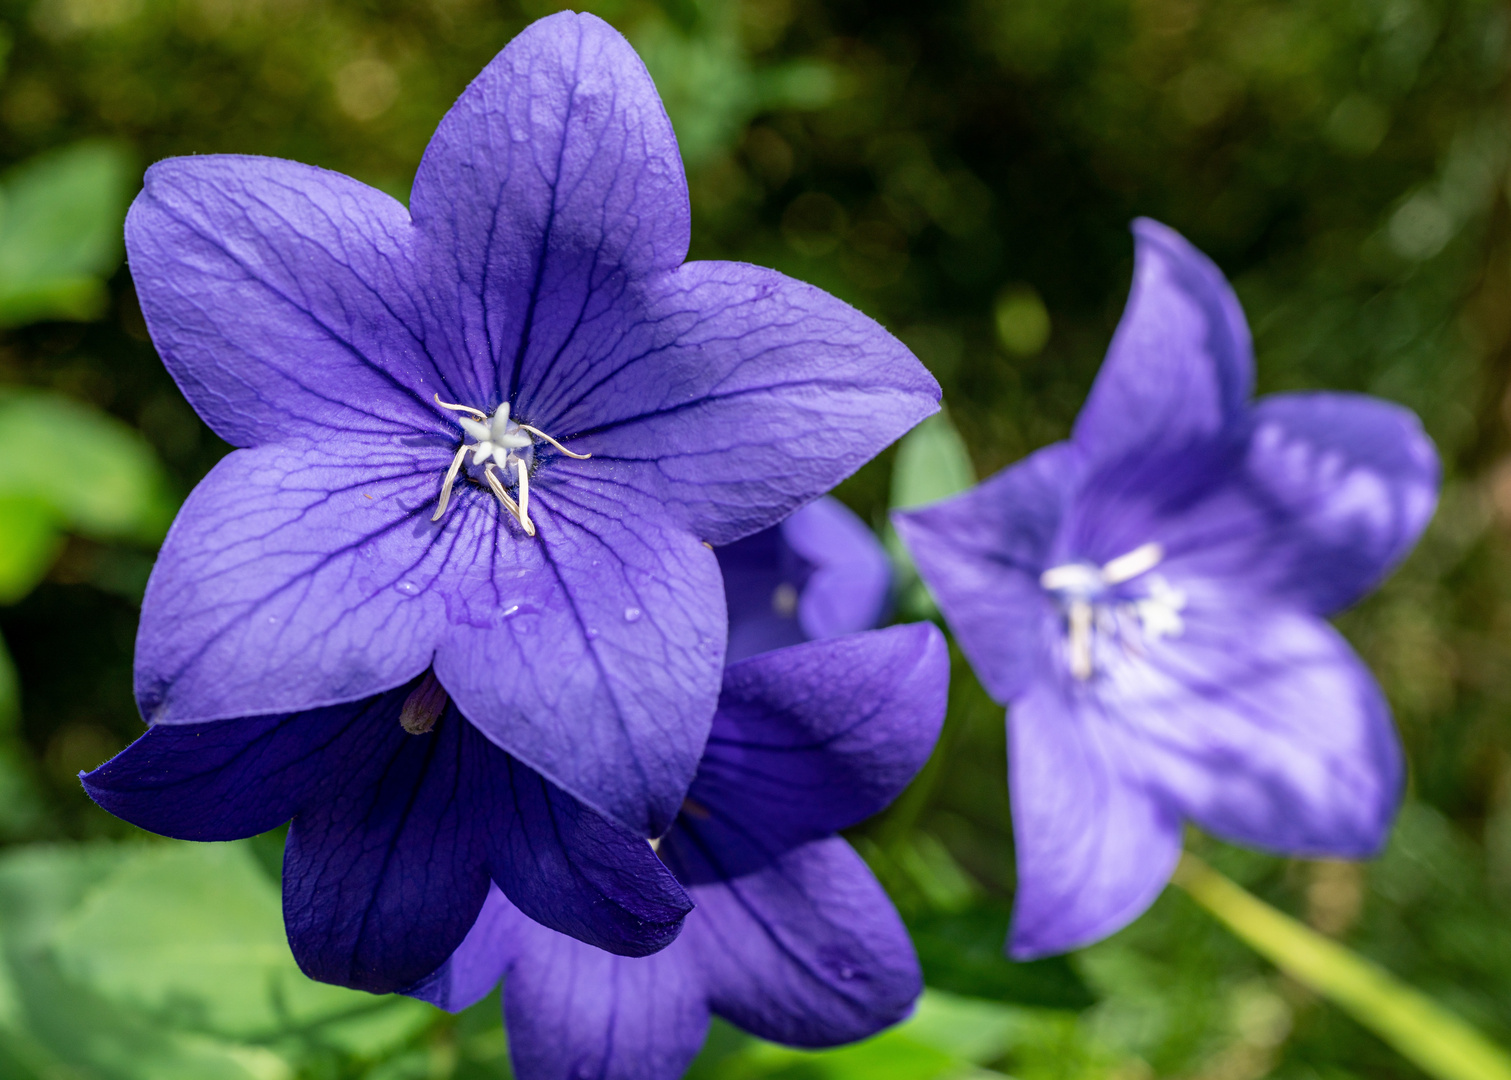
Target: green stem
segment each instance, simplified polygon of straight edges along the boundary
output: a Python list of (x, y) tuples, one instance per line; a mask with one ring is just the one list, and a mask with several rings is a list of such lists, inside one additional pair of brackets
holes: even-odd
[(1245, 942), (1291, 976), (1339, 1006), (1428, 1073), (1440, 1080), (1511, 1080), (1511, 1059), (1504, 1050), (1437, 1002), (1402, 983), (1385, 970), (1264, 903), (1191, 854), (1184, 854), (1171, 880)]

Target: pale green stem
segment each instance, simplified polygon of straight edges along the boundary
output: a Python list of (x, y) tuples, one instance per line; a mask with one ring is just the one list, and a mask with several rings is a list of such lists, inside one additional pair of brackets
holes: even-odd
[(1246, 943), (1292, 977), (1339, 1006), (1428, 1073), (1442, 1080), (1511, 1080), (1511, 1056), (1471, 1026), (1427, 996), (1402, 983), (1380, 967), (1268, 905), (1190, 854), (1183, 855), (1172, 880)]

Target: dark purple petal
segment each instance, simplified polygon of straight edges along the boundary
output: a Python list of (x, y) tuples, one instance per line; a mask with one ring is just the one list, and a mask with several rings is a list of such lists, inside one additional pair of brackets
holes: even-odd
[(1172, 452), (1191, 442), (1212, 438), (1241, 417), (1253, 383), (1252, 345), (1242, 311), (1220, 269), (1172, 229), (1146, 218), (1135, 222), (1135, 272), (1130, 298), (1101, 370), (1075, 426), (1073, 440), (1093, 461), (1106, 461), (1128, 453), (1159, 448)]
[(376, 446), (355, 453), (331, 445), (302, 448), (268, 446), (233, 452), (191, 493), (169, 534), (147, 588), (137, 643), (136, 686), (139, 705), (150, 723), (179, 723), (261, 713), (292, 712), (366, 697), (410, 680), (426, 668), (458, 604), (436, 587), (443, 574), (480, 574), (475, 553), (492, 518), (458, 513), (438, 526), (428, 521), (447, 452)]
[(1389, 711), (1375, 680), (1342, 638), (1326, 623), (1305, 613), (1260, 606), (1238, 611), (1222, 606), (1223, 596), (1194, 593), (1182, 614), (1184, 627), (1179, 636), (1148, 644), (1143, 659), (1112, 665), (1095, 693), (1103, 704), (1106, 720), (1139, 741), (1119, 767), (1206, 829), (1226, 839), (1292, 855), (1362, 857), (1375, 854), (1383, 844), (1402, 795), (1404, 762)]
[(797, 511), (779, 525), (785, 542), (814, 569), (800, 593), (797, 616), (807, 637), (816, 640), (860, 632), (874, 628), (885, 617), (891, 586), (891, 568), (887, 554), (873, 531), (850, 509), (833, 497), (823, 497)]
[(679, 941), (656, 955), (637, 958), (615, 956), (522, 920), (517, 924), (518, 956), (504, 983), (504, 1011), (514, 1075), (532, 1080), (676, 1080), (683, 1075), (705, 1039), (709, 1018), (701, 971)]
[(1044, 629), (1053, 609), (1038, 579), (1049, 565), (1061, 520), (1082, 476), (1081, 458), (1072, 444), (1062, 443), (1045, 448), (960, 495), (932, 506), (893, 513), (895, 527), (986, 689), (1001, 703), (1019, 695), (1042, 670), (1044, 662)]
[(510, 903), (496, 885), (492, 885), (477, 919), (462, 942), (441, 967), (401, 992), (425, 1001), (453, 1013), (460, 1012), (486, 997), (503, 978), (507, 969), (515, 960), (520, 948), (531, 938), (526, 928), (534, 924)]
[(418, 170), (410, 206), (424, 239), (423, 265), (436, 287), (435, 318), (453, 332), (472, 365), (457, 377), (466, 380), (464, 403), (492, 408), (505, 399), (515, 401), (517, 414), (537, 423), (555, 418), (541, 409), (537, 390), (557, 384), (559, 367), (579, 363), (584, 340), (618, 332), (623, 316), (615, 308), (645, 275), (677, 267), (685, 257), (691, 228), (686, 183), (673, 132), (646, 68), (622, 36), (595, 16), (563, 12), (534, 23), (513, 40), (473, 82), (440, 124)]
[(126, 238), (133, 281), (157, 349), (194, 408), (223, 438), (242, 447), (291, 437), (388, 439), (448, 429), (429, 397), (446, 390), (427, 351), (447, 345), (427, 332), (415, 304), (420, 291), (411, 270), (411, 226), (405, 208), (390, 197), (339, 174), (279, 159), (219, 155), (169, 159), (152, 167), (127, 219)]
[(1009, 779), (1018, 879), (1008, 951), (1015, 959), (1024, 960), (1069, 950), (1105, 937), (1133, 920), (1151, 904), (1167, 882), (1181, 851), (1181, 828), (1178, 815), (1137, 779), (1124, 776), (1124, 767), (1139, 760), (1139, 746), (1114, 715), (1080, 687), (1065, 689), (1056, 678), (1039, 679), (1013, 704), (1009, 716)]
[(408, 687), (375, 697), (301, 714), (231, 719), (198, 724), (156, 725), (111, 760), (80, 778), (88, 794), (105, 810), (149, 831), (184, 840), (223, 841), (254, 836), (282, 824), (325, 791), (330, 780), (365, 755), (371, 732), (394, 723)]
[(1277, 590), (1322, 615), (1347, 607), (1371, 590), (1412, 548), (1434, 512), (1441, 475), (1437, 454), (1415, 415), (1402, 407), (1361, 395), (1310, 393), (1268, 396), (1257, 403), (1244, 471), (1247, 482), (1280, 507), (1284, 516), (1283, 533), (1254, 554), (1273, 566)]
[(779, 524), (716, 549), (728, 612), (729, 634), (726, 665), (759, 653), (805, 642), (808, 638), (796, 614), (801, 592), (814, 571), (812, 566), (789, 547)]
[(551, 379), (528, 404), (557, 436), (576, 435), (571, 447), (595, 454), (593, 465), (712, 544), (725, 544), (770, 525), (826, 491), (938, 407), (939, 386), (906, 348), (871, 319), (822, 291), (762, 267), (702, 261), (649, 281), (616, 323), (620, 338), (564, 354)]
[(295, 816), (286, 843), (283, 879), (285, 924), (298, 965), (313, 978), (378, 993), (391, 992), (411, 984), (438, 968), (463, 940), (481, 908), (488, 888), (484, 846), (491, 823), (475, 812), (478, 791), (485, 778), (483, 764), (472, 750), (468, 724), (450, 708), (431, 733), (410, 736), (396, 722), (375, 727), (339, 770), (330, 775), (321, 800)]
[(692, 904), (679, 884), (646, 841), (587, 808), (475, 734), (467, 752), (477, 758), (487, 778), (481, 782), (494, 801), (491, 807), (480, 804), (476, 811), (485, 821), (490, 874), (515, 906), (537, 922), (612, 953), (639, 956), (661, 949), (675, 938)]
[(695, 956), (714, 1013), (761, 1038), (799, 1046), (826, 1046), (863, 1038), (907, 1016), (922, 989), (922, 977), (908, 935), (886, 895), (857, 854), (839, 836), (816, 840), (784, 852), (762, 869), (732, 877), (723, 866), (723, 827), (712, 821), (690, 823), (675, 834), (683, 858), (704, 862), (695, 875), (713, 882), (693, 889), (697, 907), (675, 949), (676, 958)]
[(778, 525), (717, 549), (729, 614), (729, 642), (726, 663), (785, 646), (872, 629), (886, 616), (892, 573), (887, 555), (873, 532), (853, 512), (831, 496), (825, 496), (801, 508)]
[(491, 552), (478, 554), (480, 564), (498, 558), (500, 565), (457, 582), (451, 602), (469, 621), (453, 624), (436, 658), (437, 675), (465, 713), (495, 743), (579, 799), (645, 837), (659, 835), (673, 819), (697, 765), (717, 694), (725, 628), (718, 568), (714, 554), (668, 520), (623, 513), (613, 481), (575, 473), (590, 463), (563, 462), (574, 479), (540, 495), (532, 511), (539, 533), (521, 548), (535, 561), (512, 566)]
[(844, 829), (882, 809), (899, 794), (927, 759), (938, 736), (946, 704), (950, 660), (942, 635), (932, 624), (920, 623), (805, 644), (756, 656), (726, 668), (724, 687), (703, 762), (689, 795), (695, 805), (756, 832), (777, 847)]

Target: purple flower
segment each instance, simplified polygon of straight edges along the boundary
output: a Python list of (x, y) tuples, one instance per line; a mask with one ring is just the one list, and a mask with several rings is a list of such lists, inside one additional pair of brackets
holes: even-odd
[(1236, 298), (1215, 266), (1169, 228), (1140, 220), (1132, 295), (1104, 366), (1068, 442), (1055, 444), (946, 503), (896, 515), (897, 527), (983, 683), (998, 701), (1009, 703), (1009, 767), (1019, 883), (1009, 951), (1020, 959), (1061, 951), (1101, 938), (1138, 916), (1161, 890), (1179, 855), (1184, 819), (1228, 840), (1295, 855), (1366, 856), (1382, 844), (1402, 792), (1401, 754), (1385, 701), (1367, 669), (1323, 618), (1365, 595), (1409, 551), (1434, 510), (1440, 468), (1433, 448), (1410, 411), (1375, 399), (1348, 394), (1294, 393), (1249, 401), (1253, 376), (1250, 337)]
[(454, 1011), (472, 1004), (504, 977), (504, 1009), (514, 1070), (521, 1080), (566, 1080), (587, 1075), (610, 1080), (670, 1080), (681, 1075), (698, 1051), (713, 1013), (767, 1040), (818, 1047), (861, 1038), (906, 1016), (923, 985), (908, 936), (886, 896), (854, 851), (835, 832), (877, 812), (895, 797), (925, 761), (939, 732), (947, 694), (948, 656), (941, 634), (929, 624), (915, 624), (779, 649), (729, 666), (706, 753), (682, 811), (658, 851), (697, 902), (679, 938), (653, 957), (616, 957), (539, 926), (494, 892), (464, 944), (441, 969), (410, 992)]
[(392, 992), (435, 970), (464, 939), (494, 881), (520, 910), (551, 926), (608, 949), (640, 955), (663, 946), (674, 937), (692, 903), (643, 839), (591, 810), (491, 743), (451, 703), (429, 672), (418, 680), (368, 699), (294, 714), (188, 724), (156, 724), (117, 757), (81, 778), (88, 793), (105, 809), (150, 831), (186, 840), (230, 840), (256, 835), (291, 819), (283, 872), (285, 922), (293, 952), (303, 970), (314, 978), (375, 992)]
[(130, 267), (153, 339), (191, 404), (235, 450), (191, 494), (168, 538), (145, 597), (137, 656), (137, 693), (144, 716), (157, 725), (298, 712), (366, 699), (433, 671), (463, 716), (492, 743), (590, 806), (645, 836), (660, 834), (674, 817), (697, 763), (717, 696), (727, 628), (715, 556), (708, 550), (768, 526), (827, 489), (936, 407), (938, 386), (910, 353), (872, 321), (823, 292), (753, 265), (684, 261), (689, 239), (688, 195), (672, 130), (646, 71), (622, 37), (597, 18), (566, 12), (533, 24), (489, 65), (443, 120), (419, 167), (409, 207), (339, 174), (280, 160), (223, 156), (172, 159), (153, 167), (126, 223)]
[(887, 614), (892, 573), (884, 548), (860, 518), (833, 497), (824, 497), (799, 510), (778, 525), (716, 550), (723, 578), (730, 627), (726, 663), (792, 644), (861, 632), (877, 626)]

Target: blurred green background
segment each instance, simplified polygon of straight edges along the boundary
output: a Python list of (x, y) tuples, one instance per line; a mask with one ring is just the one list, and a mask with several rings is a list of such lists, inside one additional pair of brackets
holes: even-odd
[[(1419, 411), (1448, 466), (1441, 511), (1418, 552), (1380, 594), (1341, 620), (1388, 690), (1411, 758), (1410, 796), (1389, 852), (1371, 865), (1289, 861), (1234, 851), (1193, 834), (1189, 845), (1269, 902), (1372, 958), (1511, 1046), (1511, 35), (1511, 6), (1487, 0), (952, 0), (924, 4), (851, 0), (629, 0), (592, 7), (628, 34), (656, 77), (681, 140), (692, 189), (695, 255), (776, 266), (848, 299), (896, 331), (938, 376), (970, 466), (940, 424), (862, 470), (839, 494), (881, 528), (888, 502), (926, 500), (1066, 434), (1117, 320), (1131, 275), (1130, 218), (1145, 213), (1174, 225), (1215, 258), (1234, 280), (1255, 331), (1262, 390), (1327, 387), (1382, 394)], [(495, 1001), (452, 1019), (422, 1005), (314, 986), (292, 966), (277, 913), (278, 836), (232, 845), (176, 845), (144, 837), (92, 807), (74, 779), (141, 732), (129, 685), (137, 601), (175, 504), (226, 449), (185, 404), (153, 353), (122, 260), (120, 221), (145, 165), (166, 155), (225, 151), (285, 156), (346, 172), (403, 198), (431, 129), (468, 81), (522, 26), (554, 5), (437, 0), (0, 0), (0, 636), (0, 992), (0, 1077), (92, 1080), (497, 1077), (508, 1071)], [(855, 837), (911, 921), (932, 987), (914, 1021), (868, 1044), (826, 1054), (790, 1053), (717, 1026), (697, 1077), (884, 1078), (1405, 1078), (1423, 1075), (1355, 1022), (1261, 960), (1174, 890), (1129, 930), (1063, 961), (1011, 966), (1000, 955), (1013, 881), (1001, 714), (959, 662), (942, 750), (900, 804)], [(903, 611), (924, 611), (927, 598), (904, 581)]]

